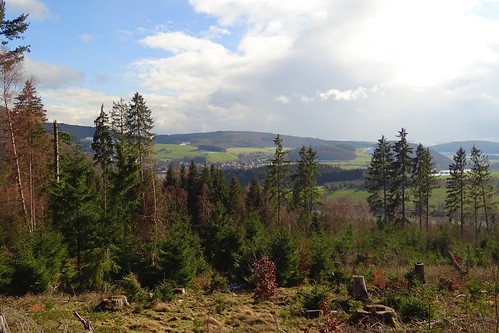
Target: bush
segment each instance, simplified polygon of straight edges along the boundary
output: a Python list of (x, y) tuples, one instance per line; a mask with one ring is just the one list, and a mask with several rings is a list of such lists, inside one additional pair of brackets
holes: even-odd
[(2, 248), (0, 248), (0, 293), (6, 290), (8, 286), (11, 282), (13, 273), (14, 273), (14, 269), (12, 261), (6, 249)]
[(142, 287), (137, 277), (134, 273), (130, 273), (124, 277), (121, 286), (129, 301), (137, 301), (143, 299), (146, 294), (142, 288)]
[(304, 293), (303, 304), (303, 308), (305, 311), (310, 310), (316, 310), (320, 309), (321, 304), (327, 303), (328, 299), (327, 294), (328, 296), (328, 289), (322, 288), (317, 285), (313, 285), (309, 291)]
[(49, 286), (56, 283), (61, 272), (67, 253), (60, 234), (49, 230), (41, 230), (29, 235), (26, 235), (20, 243), (16, 245), (17, 254), (15, 257), (15, 272), (13, 276), (12, 283), (14, 291), (21, 293), (31, 292), (40, 293), (48, 290)]
[(417, 319), (424, 320), (433, 319), (435, 315), (435, 306), (433, 302), (429, 301), (427, 302), (420, 298), (416, 296), (411, 295), (405, 296), (396, 296), (392, 295), (387, 302), (389, 306), (394, 307), (400, 314), (403, 320), (403, 321), (407, 322), (413, 319)]
[(188, 223), (179, 218), (170, 225), (167, 237), (161, 247), (159, 254), (160, 263), (163, 271), (164, 279), (172, 281), (182, 286), (190, 285), (199, 268), (201, 267), (202, 256), (200, 254), (199, 243), (191, 231)]
[(253, 296), (254, 300), (262, 300), (267, 299), (275, 295), (277, 291), (276, 274), (276, 265), (267, 255), (263, 255), (253, 263), (251, 270), (256, 287)]
[(160, 301), (169, 302), (173, 300), (175, 296), (175, 289), (170, 282), (166, 281), (161, 282), (158, 286), (156, 286), (153, 293), (155, 299)]
[(309, 272), (309, 276), (313, 279), (319, 281), (322, 277), (329, 276), (332, 271), (333, 264), (332, 263), (332, 240), (325, 235), (316, 235), (312, 238), (308, 258)]
[(270, 257), (277, 267), (277, 284), (284, 286), (291, 286), (296, 285), (302, 280), (299, 265), (299, 250), (297, 245), (288, 231), (281, 230), (272, 236), (269, 247)]

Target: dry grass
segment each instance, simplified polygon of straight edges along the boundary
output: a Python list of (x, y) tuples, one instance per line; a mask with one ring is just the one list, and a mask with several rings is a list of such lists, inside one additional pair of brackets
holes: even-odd
[[(0, 308), (7, 319), (12, 332), (81, 332), (84, 328), (72, 314), (75, 309), (86, 319), (91, 321), (96, 332), (212, 332), (216, 333), (243, 332), (319, 332), (319, 327), (327, 320), (326, 316), (308, 320), (303, 314), (300, 296), (311, 288), (303, 286), (295, 288), (281, 288), (277, 296), (268, 301), (256, 302), (251, 298), (253, 292), (205, 294), (201, 291), (191, 290), (170, 303), (160, 302), (149, 304), (133, 304), (129, 307), (109, 312), (95, 312), (94, 308), (105, 295), (91, 294), (84, 294), (76, 296), (44, 295), (36, 296), (30, 295), (20, 298), (11, 298), (5, 297), (0, 299)], [(489, 286), (494, 282), (492, 268), (473, 268), (467, 277), (462, 277), (450, 266), (426, 267), (427, 284), (411, 291), (434, 303), (436, 307), (436, 317), (430, 322), (431, 332), (495, 332), (494, 295)], [(342, 320), (341, 332), (428, 332), (428, 321), (422, 320), (404, 323), (400, 319), (397, 327), (393, 327), (374, 322), (351, 326), (342, 318), (348, 318), (348, 314), (335, 314)], [(404, 274), (411, 268), (384, 267), (382, 271), (389, 281), (396, 281), (390, 286), (388, 282), (385, 291), (369, 287), (374, 300), (382, 301), (387, 292), (408, 293), (409, 289), (403, 279)], [(455, 290), (444, 290), (439, 284), (443, 277), (452, 282)], [(348, 297), (344, 294), (331, 294), (332, 300)], [(477, 285), (474, 292), (468, 287), (471, 282)], [(24, 327), (16, 326), (16, 322), (22, 323)]]

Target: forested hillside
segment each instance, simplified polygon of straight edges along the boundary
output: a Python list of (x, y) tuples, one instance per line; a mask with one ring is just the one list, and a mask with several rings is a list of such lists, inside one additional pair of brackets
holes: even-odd
[[(28, 26), (24, 15), (0, 25), (0, 35), (5, 48), (0, 54), (0, 72), (4, 85), (1, 113), (0, 213), (0, 301), (9, 296), (8, 304), (19, 304), (20, 310), (59, 329), (61, 313), (50, 312), (56, 305), (50, 301), (27, 307), (18, 297), (29, 295), (60, 295), (66, 307), (75, 306), (74, 298), (86, 295), (119, 296), (123, 307), (130, 301), (134, 310), (120, 309), (111, 296), (100, 303), (79, 305), (91, 319), (91, 323), (79, 318), (88, 332), (95, 321), (103, 331), (165, 331), (206, 332), (215, 326), (222, 331), (259, 331), (320, 332), (370, 332), (373, 326), (383, 330), (420, 331), (428, 325), (440, 332), (462, 331), (470, 321), (479, 332), (497, 327), (497, 309), (499, 242), (497, 223), (497, 181), (489, 171), (489, 161), (477, 146), (468, 154), (461, 148), (452, 156), (448, 177), (437, 178), (436, 165), (429, 147), (409, 145), (406, 131), (402, 128), (392, 143), (382, 136), (365, 162), (366, 170), (319, 164), (319, 152), (351, 159), (357, 149), (370, 143), (340, 142), (257, 133), (223, 132), (174, 137), (175, 142), (220, 147), (244, 146), (273, 148), (263, 167), (229, 173), (212, 163), (169, 163), (163, 177), (158, 176), (153, 151), (155, 137), (152, 111), (141, 92), (114, 102), (108, 110), (101, 106), (90, 137), (91, 152), (85, 152), (62, 129), (89, 136), (86, 128), (60, 126), (46, 131), (46, 110), (33, 81), (23, 78), (20, 65), (27, 47), (8, 49), (10, 40), (21, 37)], [(354, 184), (354, 191), (367, 191), (368, 200), (327, 199), (328, 183)], [(128, 322), (131, 317), (146, 316), (148, 325)], [(439, 202), (430, 200), (438, 188), (445, 194)], [(164, 313), (178, 313), (177, 308), (189, 313), (163, 318)], [(0, 303), (0, 323), (6, 316)], [(6, 2), (0, 1), (1, 19)], [(217, 315), (216, 325), (207, 321)], [(42, 319), (40, 313), (51, 313)]]

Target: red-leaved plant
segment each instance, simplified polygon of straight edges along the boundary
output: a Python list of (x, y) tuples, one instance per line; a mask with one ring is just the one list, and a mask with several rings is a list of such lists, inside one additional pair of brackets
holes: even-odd
[(276, 265), (268, 256), (264, 254), (259, 258), (254, 261), (252, 265), (251, 270), (256, 287), (253, 296), (254, 300), (261, 300), (268, 299), (273, 296), (277, 293), (276, 272)]

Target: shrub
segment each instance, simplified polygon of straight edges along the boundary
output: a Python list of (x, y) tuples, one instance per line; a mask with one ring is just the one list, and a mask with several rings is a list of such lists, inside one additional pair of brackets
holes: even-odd
[(12, 282), (15, 291), (20, 293), (31, 292), (39, 293), (48, 290), (49, 286), (57, 282), (65, 260), (67, 252), (59, 233), (48, 230), (43, 230), (27, 236), (16, 246), (17, 255), (15, 257), (15, 271)]
[(179, 218), (171, 224), (166, 238), (160, 249), (159, 254), (160, 263), (163, 271), (164, 279), (172, 281), (183, 286), (189, 285), (192, 281), (198, 270), (201, 266), (201, 257), (199, 247), (199, 243), (191, 231), (187, 222)]
[(327, 294), (328, 296), (328, 290), (317, 285), (313, 285), (311, 289), (307, 292), (304, 293), (303, 304), (303, 308), (305, 311), (310, 310), (315, 310), (320, 309), (321, 304), (325, 303), (328, 299)]
[(0, 292), (4, 291), (10, 283), (12, 279), (12, 276), (14, 272), (14, 268), (10, 257), (6, 249), (2, 248), (0, 248)]
[(137, 277), (134, 273), (130, 273), (124, 277), (121, 286), (128, 299), (131, 301), (137, 301), (143, 298), (146, 294), (142, 288), (142, 287)]
[(309, 271), (309, 276), (315, 280), (319, 280), (328, 274), (332, 271), (332, 249), (331, 242), (330, 238), (325, 235), (316, 235), (312, 238), (311, 242), (308, 259)]
[(407, 295), (397, 296), (391, 295), (388, 300), (387, 304), (395, 308), (400, 314), (403, 320), (403, 321), (407, 322), (413, 319), (418, 319), (422, 320), (433, 319), (435, 315), (435, 306), (433, 302), (429, 301), (427, 302), (420, 298), (416, 296), (411, 295)]
[(155, 299), (161, 301), (169, 302), (173, 300), (175, 296), (175, 289), (170, 282), (166, 281), (162, 281), (161, 283), (154, 288), (154, 290), (153, 294)]
[(254, 300), (260, 300), (267, 299), (275, 295), (277, 291), (276, 274), (276, 265), (267, 255), (263, 255), (253, 263), (251, 270), (256, 287), (253, 296)]
[(278, 284), (284, 286), (292, 286), (297, 284), (302, 281), (299, 265), (300, 261), (299, 250), (297, 245), (288, 231), (281, 230), (273, 235), (270, 241), (269, 247), (270, 257), (277, 267), (277, 274), (276, 276)]

